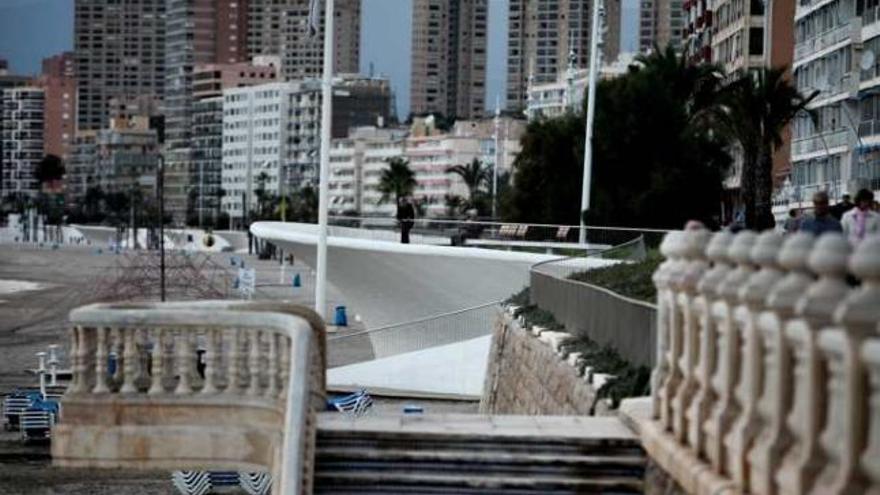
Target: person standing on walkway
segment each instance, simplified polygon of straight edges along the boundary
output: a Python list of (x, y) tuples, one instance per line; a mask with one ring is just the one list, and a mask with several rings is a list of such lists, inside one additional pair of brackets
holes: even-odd
[(842, 232), (842, 227), (840, 222), (831, 215), (829, 204), (829, 197), (826, 191), (818, 191), (813, 196), (813, 201), (814, 211), (812, 215), (806, 217), (800, 225), (800, 231), (809, 232), (817, 236), (827, 232)]
[(851, 200), (850, 194), (844, 194), (840, 202), (835, 205), (830, 209), (832, 216), (839, 220), (842, 220), (843, 215), (853, 209), (855, 205)]
[(802, 219), (800, 214), (800, 210), (796, 209), (790, 209), (788, 218), (785, 221), (783, 225), (784, 233), (788, 234), (793, 233), (799, 230)]
[(844, 233), (848, 239), (853, 245), (857, 244), (869, 234), (880, 233), (880, 214), (873, 210), (874, 197), (873, 192), (867, 189), (861, 189), (856, 195), (855, 207), (846, 212), (843, 216), (841, 221)]
[(400, 225), (401, 233), (401, 243), (406, 244), (410, 243), (409, 233), (414, 224), (415, 216), (415, 209), (410, 198), (405, 197), (401, 199), (397, 209), (397, 219)]

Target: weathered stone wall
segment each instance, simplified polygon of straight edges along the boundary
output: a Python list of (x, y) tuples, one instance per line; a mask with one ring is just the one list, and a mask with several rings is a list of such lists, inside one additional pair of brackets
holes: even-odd
[(525, 329), (507, 313), (503, 312), (495, 319), (492, 343), (483, 395), (480, 405), (480, 412), (488, 414), (561, 415), (589, 415), (595, 396), (595, 391), (585, 377), (579, 374), (578, 369), (555, 350), (553, 346), (541, 340)]

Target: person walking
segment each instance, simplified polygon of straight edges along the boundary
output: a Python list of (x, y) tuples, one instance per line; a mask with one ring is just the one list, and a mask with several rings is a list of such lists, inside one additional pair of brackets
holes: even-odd
[(848, 239), (853, 245), (857, 244), (869, 234), (880, 233), (880, 214), (873, 210), (874, 198), (873, 192), (867, 189), (862, 189), (856, 194), (855, 207), (848, 211), (843, 215), (841, 223), (843, 231)]
[(399, 202), (397, 210), (397, 219), (400, 225), (401, 231), (401, 243), (406, 244), (410, 243), (409, 233), (414, 224), (415, 216), (415, 209), (409, 197), (403, 197)]
[(813, 203), (814, 209), (813, 214), (806, 217), (801, 223), (799, 230), (812, 233), (817, 236), (827, 232), (842, 232), (843, 230), (840, 222), (831, 215), (829, 204), (829, 197), (827, 192), (823, 191), (818, 191), (813, 196)]

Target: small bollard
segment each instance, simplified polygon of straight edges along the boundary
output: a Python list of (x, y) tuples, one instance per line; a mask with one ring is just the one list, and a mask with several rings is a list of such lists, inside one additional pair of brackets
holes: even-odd
[(347, 319), (346, 310), (345, 306), (337, 306), (335, 309), (335, 316), (334, 325), (338, 327), (347, 327)]
[(301, 277), (299, 273), (298, 273), (293, 277), (292, 284), (294, 288), (298, 288), (302, 286), (301, 279)]

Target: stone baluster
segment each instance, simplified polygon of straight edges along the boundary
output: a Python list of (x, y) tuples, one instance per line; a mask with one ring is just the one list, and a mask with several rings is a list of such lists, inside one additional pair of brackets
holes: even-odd
[(163, 381), (165, 374), (165, 363), (166, 349), (164, 337), (165, 331), (160, 327), (155, 330), (155, 340), (152, 352), (152, 371), (150, 388), (148, 390), (148, 394), (152, 395), (161, 394), (165, 392)]
[(279, 336), (276, 332), (269, 332), (269, 351), (268, 374), (268, 384), (265, 393), (267, 397), (277, 397), (279, 392), (279, 382), (278, 378), (279, 368), (278, 344)]
[(786, 427), (791, 436), (791, 444), (783, 456), (776, 478), (779, 493), (787, 495), (803, 494), (808, 492), (825, 461), (819, 450), (819, 434), (824, 425), (826, 396), (825, 383), (825, 372), (820, 359), (818, 345), (819, 330), (831, 324), (833, 312), (849, 291), (845, 278), (849, 244), (840, 234), (824, 234), (816, 243), (808, 259), (808, 267), (820, 277), (809, 286), (804, 294), (797, 302), (795, 310), (796, 318), (785, 324), (785, 339), (791, 351), (793, 375), (792, 408), (786, 419)]
[(138, 361), (136, 352), (135, 333), (135, 329), (127, 328), (123, 333), (123, 358), (122, 385), (120, 389), (120, 393), (133, 393), (137, 392), (135, 381), (137, 374)]
[(834, 313), (834, 327), (822, 330), (819, 337), (819, 347), (827, 365), (828, 376), (826, 382), (826, 423), (820, 438), (820, 447), (826, 460), (813, 491), (817, 493), (837, 494), (860, 493), (865, 490), (866, 479), (860, 467), (860, 455), (865, 447), (868, 433), (867, 416), (867, 384), (865, 380), (865, 367), (860, 355), (862, 345), (865, 339), (877, 336), (877, 323), (880, 319), (880, 236), (872, 236), (863, 240), (849, 259), (848, 269), (863, 282), (858, 289), (851, 291)]
[(870, 383), (868, 401), (869, 408), (868, 413), (868, 423), (867, 446), (861, 457), (861, 464), (862, 470), (865, 474), (867, 487), (866, 493), (870, 495), (880, 495), (880, 338), (875, 337), (868, 341), (862, 348), (862, 356), (864, 364), (869, 370), (868, 375)]
[(739, 303), (739, 289), (748, 279), (754, 271), (750, 253), (757, 236), (754, 232), (744, 231), (736, 234), (727, 255), (735, 264), (735, 268), (729, 272), (718, 286), (718, 300), (713, 303), (712, 314), (719, 335), (717, 353), (717, 367), (712, 379), (713, 391), (717, 398), (705, 424), (704, 432), (706, 436), (706, 453), (714, 471), (720, 473), (727, 467), (727, 458), (724, 443), (724, 439), (739, 412), (738, 405), (733, 395), (739, 375), (740, 355), (740, 328), (734, 320), (734, 310)]
[(286, 336), (280, 336), (279, 355), (279, 376), (280, 396), (279, 398), (284, 399), (287, 395), (290, 366), (291, 339)]
[(784, 336), (784, 325), (794, 314), (796, 303), (813, 280), (812, 275), (807, 266), (807, 260), (815, 240), (813, 235), (806, 233), (798, 233), (787, 237), (778, 255), (778, 263), (785, 272), (785, 276), (773, 285), (767, 297), (767, 309), (758, 316), (758, 330), (763, 346), (764, 375), (762, 382), (762, 390), (757, 409), (762, 430), (756, 435), (756, 443), (748, 455), (750, 491), (757, 495), (772, 495), (778, 492), (773, 478), (780, 464), (782, 454), (789, 445), (791, 437), (785, 426), (785, 419), (791, 406), (792, 384), (791, 353)]
[(81, 393), (86, 391), (86, 387), (84, 379), (83, 359), (81, 345), (81, 336), (84, 330), (81, 326), (75, 326), (71, 335), (71, 347), (70, 354), (71, 358), (72, 378), (70, 389), (72, 393)]
[(682, 253), (686, 263), (680, 274), (673, 283), (677, 292), (676, 304), (682, 318), (681, 335), (681, 355), (675, 363), (682, 380), (672, 400), (673, 420), (673, 432), (677, 440), (682, 443), (687, 443), (688, 424), (686, 414), (697, 388), (696, 371), (699, 348), (699, 321), (694, 303), (697, 293), (697, 284), (709, 266), (704, 253), (711, 234), (708, 230), (685, 231)]
[(735, 394), (740, 412), (725, 440), (725, 444), (727, 448), (728, 470), (732, 477), (745, 491), (749, 490), (749, 471), (747, 463), (747, 454), (761, 426), (757, 408), (764, 375), (764, 344), (757, 327), (757, 317), (766, 307), (766, 300), (771, 288), (784, 276), (778, 264), (778, 256), (783, 239), (781, 234), (773, 231), (767, 231), (759, 235), (750, 253), (751, 262), (759, 267), (739, 289), (739, 298), (742, 304), (735, 309), (736, 325), (740, 332), (739, 378)]
[(92, 392), (96, 394), (107, 393), (110, 391), (107, 381), (108, 377), (107, 363), (108, 357), (108, 338), (110, 329), (105, 327), (97, 327), (96, 332), (95, 375), (95, 385)]
[(662, 394), (662, 385), (666, 380), (668, 369), (666, 360), (668, 349), (669, 304), (668, 283), (669, 272), (676, 261), (673, 257), (673, 251), (672, 247), (682, 233), (678, 231), (673, 231), (666, 235), (660, 245), (660, 252), (664, 256), (664, 260), (652, 276), (652, 280), (655, 285), (657, 294), (657, 307), (656, 350), (655, 365), (651, 378), (652, 402), (653, 418), (659, 419), (663, 401)]
[(174, 336), (174, 341), (176, 360), (176, 368), (179, 379), (176, 387), (174, 393), (178, 395), (188, 395), (192, 393), (192, 366), (194, 359), (194, 353), (192, 352), (191, 335), (186, 330), (177, 330)]
[(204, 394), (216, 394), (218, 391), (216, 384), (216, 374), (218, 357), (217, 356), (217, 341), (219, 330), (212, 328), (208, 328), (205, 334), (205, 344), (206, 344), (204, 356), (205, 363), (204, 372), (204, 383), (200, 393)]
[(698, 338), (699, 350), (695, 376), (697, 390), (687, 412), (688, 428), (688, 442), (693, 448), (698, 456), (703, 457), (705, 452), (703, 425), (715, 399), (711, 384), (711, 378), (716, 366), (716, 351), (718, 335), (710, 311), (711, 305), (717, 298), (717, 286), (732, 268), (727, 257), (728, 248), (734, 236), (728, 232), (720, 232), (713, 235), (706, 250), (707, 259), (713, 264), (697, 284), (697, 296), (694, 302), (694, 310), (698, 325)]
[(249, 347), (248, 364), (249, 387), (246, 394), (254, 396), (259, 395), (260, 391), (260, 368), (261, 340), (260, 336), (261, 332), (253, 329), (248, 332)]
[(113, 380), (117, 383), (121, 382), (123, 374), (123, 367), (125, 362), (124, 355), (124, 346), (123, 329), (118, 327), (113, 329), (113, 344), (112, 346), (116, 360), (115, 361), (115, 367), (113, 375)]
[(670, 233), (671, 241), (668, 250), (671, 261), (666, 277), (666, 288), (664, 292), (666, 311), (666, 334), (665, 353), (663, 357), (665, 372), (664, 380), (659, 384), (660, 412), (660, 422), (667, 430), (672, 428), (672, 400), (681, 380), (681, 375), (677, 365), (678, 360), (681, 354), (682, 333), (680, 311), (676, 304), (677, 294), (674, 283), (679, 277), (686, 266), (686, 262), (683, 257), (685, 246), (684, 232)]
[(227, 393), (236, 394), (240, 392), (240, 384), (239, 380), (240, 372), (239, 360), (240, 356), (239, 349), (239, 339), (240, 335), (237, 329), (231, 329), (228, 336), (226, 356), (227, 356), (227, 386), (225, 390)]

